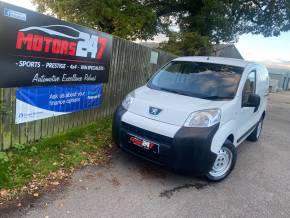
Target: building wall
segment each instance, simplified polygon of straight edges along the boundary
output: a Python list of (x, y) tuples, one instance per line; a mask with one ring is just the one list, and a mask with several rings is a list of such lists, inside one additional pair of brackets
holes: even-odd
[(268, 71), (269, 71), (270, 81), (270, 87), (272, 84), (272, 91), (279, 91), (288, 90), (290, 85), (290, 73), (288, 69), (287, 69), (269, 68)]

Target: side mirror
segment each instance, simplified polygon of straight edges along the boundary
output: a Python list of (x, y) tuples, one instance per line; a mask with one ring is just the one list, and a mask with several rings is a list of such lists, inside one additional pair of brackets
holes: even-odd
[(250, 94), (247, 102), (244, 102), (242, 106), (245, 107), (254, 107), (255, 109), (254, 111), (255, 113), (258, 109), (259, 108), (261, 99), (259, 95), (254, 94)]

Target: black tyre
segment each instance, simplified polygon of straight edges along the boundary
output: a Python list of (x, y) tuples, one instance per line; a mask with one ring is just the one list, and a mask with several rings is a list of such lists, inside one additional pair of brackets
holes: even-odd
[(216, 160), (211, 170), (206, 174), (206, 178), (211, 181), (217, 182), (221, 181), (227, 177), (230, 174), (234, 167), (236, 162), (237, 157), (237, 153), (236, 148), (231, 142), (227, 140), (224, 144), (219, 152)]
[(263, 123), (263, 119), (262, 117), (256, 126), (253, 132), (249, 135), (247, 139), (250, 141), (254, 141), (252, 142), (258, 141), (262, 131)]

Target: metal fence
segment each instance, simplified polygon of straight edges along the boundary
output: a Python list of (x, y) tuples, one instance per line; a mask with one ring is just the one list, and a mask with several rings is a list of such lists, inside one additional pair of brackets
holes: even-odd
[[(1, 108), (0, 123), (0, 150), (4, 150), (9, 148), (14, 144), (20, 143), (21, 144), (36, 141), (41, 138), (48, 137), (59, 134), (73, 128), (94, 122), (101, 118), (111, 115), (116, 107), (128, 92), (145, 83), (148, 77), (160, 67), (174, 58), (174, 56), (167, 53), (124, 40), (116, 37), (113, 38), (113, 47), (109, 80), (108, 84), (104, 84), (102, 106), (98, 109), (88, 110), (55, 117), (32, 122), (20, 124), (15, 124), (15, 94), (16, 88), (10, 88), (0, 89)], [(158, 52), (158, 64), (151, 64), (150, 59), (152, 50)]]

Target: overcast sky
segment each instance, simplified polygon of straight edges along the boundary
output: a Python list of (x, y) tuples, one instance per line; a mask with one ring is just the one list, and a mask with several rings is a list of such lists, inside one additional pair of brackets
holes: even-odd
[(5, 2), (19, 6), (29, 9), (34, 10), (36, 10), (36, 8), (31, 2), (33, 1), (29, 0), (0, 0), (4, 2)]
[[(250, 34), (241, 36), (236, 46), (242, 55), (246, 60), (263, 62), (264, 63), (272, 65), (284, 66), (285, 67), (290, 67), (290, 32), (283, 33), (278, 37), (272, 37), (266, 38), (260, 35), (254, 35)], [(31, 0), (1, 0), (3, 1), (33, 10), (36, 10), (36, 8), (31, 2)], [(155, 38), (159, 41), (164, 37), (160, 36)]]

